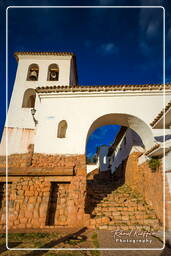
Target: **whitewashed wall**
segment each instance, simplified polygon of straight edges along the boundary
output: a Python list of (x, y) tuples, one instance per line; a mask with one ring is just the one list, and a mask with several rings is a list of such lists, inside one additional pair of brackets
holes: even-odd
[(110, 157), (107, 157), (108, 152), (109, 148), (109, 146), (107, 146), (103, 145), (105, 146), (100, 146), (99, 153), (99, 163), (100, 171), (107, 171), (110, 163)]
[[(117, 124), (127, 126), (136, 131), (141, 137), (147, 149), (153, 145), (153, 136), (151, 127), (148, 125), (162, 108), (162, 94), (155, 94), (150, 95), (149, 92), (145, 94), (128, 94), (123, 93), (119, 95), (119, 93), (77, 93), (45, 94), (40, 95), (41, 100), (37, 115), (39, 123), (37, 127), (37, 131), (35, 143), (35, 151), (40, 153), (73, 154), (85, 154), (86, 143), (89, 135), (97, 128), (107, 124)], [(57, 131), (58, 123), (62, 120), (66, 120), (68, 125), (66, 136), (66, 138), (61, 139), (57, 137)]]
[[(70, 81), (74, 82), (73, 72), (74, 74), (73, 65), (71, 65), (71, 56), (26, 56), (20, 55), (19, 60), (15, 83), (8, 113), (8, 122), (6, 122), (6, 126), (19, 129), (27, 128), (31, 129), (35, 129), (36, 133), (35, 142), (35, 152), (39, 153), (56, 154), (84, 154), (88, 137), (96, 128), (109, 124), (116, 124), (126, 126), (136, 131), (142, 139), (147, 150), (153, 145), (153, 132), (149, 124), (160, 111), (163, 107), (163, 94), (159, 91), (150, 91), (104, 92), (67, 93), (47, 94), (37, 95), (35, 107), (37, 111), (35, 117), (38, 121), (36, 128), (29, 109), (22, 108), (23, 95), (26, 89), (30, 88), (34, 89), (39, 86), (69, 85)], [(28, 68), (31, 63), (35, 63), (39, 65), (39, 77), (38, 81), (26, 81)], [(48, 66), (53, 63), (59, 64), (59, 81), (47, 81)], [(68, 125), (66, 138), (57, 138), (57, 131), (58, 123), (62, 120), (66, 120)], [(11, 147), (11, 152), (16, 153), (16, 147)], [(166, 105), (169, 100), (170, 96), (166, 94)]]
[(99, 162), (95, 163), (97, 164), (89, 164), (86, 166), (87, 170), (87, 174), (96, 169), (99, 168)]
[[(71, 63), (71, 56), (34, 56), (36, 55), (25, 56), (21, 55), (19, 58), (17, 72), (11, 99), (9, 107), (8, 116), (8, 125), (6, 121), (6, 126), (10, 127), (25, 128), (35, 128), (33, 120), (31, 115), (30, 108), (22, 108), (23, 96), (26, 89), (46, 86), (61, 85), (70, 85), (70, 72), (74, 69), (70, 67)], [(59, 68), (59, 81), (47, 81), (48, 69), (49, 65), (54, 63), (58, 64)], [(27, 81), (28, 68), (32, 63), (38, 64), (39, 68), (39, 72), (38, 81)]]
[(127, 129), (126, 133), (118, 145), (114, 153), (111, 157), (111, 171), (112, 173), (116, 171), (117, 168), (121, 165), (124, 160), (126, 160), (130, 153), (135, 152), (143, 152), (143, 146), (142, 142), (140, 138), (135, 132), (130, 129)]

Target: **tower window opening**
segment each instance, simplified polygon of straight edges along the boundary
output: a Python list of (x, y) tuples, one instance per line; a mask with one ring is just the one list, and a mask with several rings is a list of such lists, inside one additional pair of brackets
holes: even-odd
[(34, 89), (27, 89), (24, 94), (22, 106), (22, 108), (34, 108), (35, 105), (36, 93)]
[(27, 80), (30, 81), (37, 81), (38, 79), (39, 72), (39, 68), (37, 64), (31, 64), (29, 67), (28, 71)]
[(50, 81), (58, 81), (59, 77), (59, 68), (57, 64), (51, 64), (48, 69), (48, 76), (47, 80)]

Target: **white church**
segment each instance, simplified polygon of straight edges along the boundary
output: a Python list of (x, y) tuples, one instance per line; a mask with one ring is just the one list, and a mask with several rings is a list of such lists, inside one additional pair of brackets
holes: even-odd
[[(111, 125), (116, 124), (122, 127), (115, 141), (111, 147), (101, 148), (100, 154), (100, 158), (96, 167), (103, 171), (110, 169), (112, 174), (131, 153), (137, 152), (139, 153), (137, 161), (138, 165), (143, 165), (151, 156), (157, 156), (166, 157), (165, 171), (170, 193), (171, 193), (171, 154), (171, 118), (170, 114), (171, 108), (171, 84), (115, 85), (90, 85), (84, 86), (78, 85), (78, 80), (76, 62), (76, 57), (73, 53), (61, 52), (16, 52), (15, 57), (18, 63), (15, 81), (4, 130), (0, 146), (0, 157), (22, 155), (26, 156), (31, 151), (33, 155), (40, 157), (55, 156), (68, 158), (73, 157), (78, 165), (78, 157), (85, 158), (87, 141), (90, 135), (98, 128), (105, 125)], [(36, 158), (38, 166), (42, 167), (46, 167), (41, 157), (40, 161)], [(86, 172), (92, 171), (94, 167), (87, 166)], [(29, 163), (22, 163), (19, 167), (25, 167)], [(70, 164), (70, 160), (66, 160), (65, 165)], [(49, 161), (47, 167), (50, 168), (51, 164)], [(163, 125), (163, 120), (165, 120), (165, 128)], [(171, 226), (171, 218), (169, 222)]]
[[(34, 151), (38, 153), (55, 154), (84, 154), (88, 136), (97, 128), (106, 124), (118, 124), (132, 129), (139, 135), (144, 145), (145, 150), (149, 150), (155, 143), (153, 137), (163, 135), (162, 129), (152, 129), (149, 124), (163, 108), (163, 85), (128, 85), (96, 86), (79, 86), (77, 83), (77, 70), (76, 66), (75, 55), (71, 53), (45, 52), (46, 53), (26, 52), (16, 52), (15, 56), (18, 62), (18, 66), (12, 95), (8, 113), (8, 118), (5, 125), (8, 129), (8, 154), (23, 153), (27, 153), (29, 144), (34, 144)], [(165, 100), (166, 105), (170, 100), (170, 85), (166, 85)], [(0, 155), (5, 155), (5, 147), (1, 147)], [(1, 142), (4, 143), (5, 131)]]

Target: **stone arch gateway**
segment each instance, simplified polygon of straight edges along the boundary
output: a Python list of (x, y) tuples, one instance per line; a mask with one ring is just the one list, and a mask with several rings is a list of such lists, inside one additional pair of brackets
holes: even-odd
[(146, 149), (152, 146), (154, 142), (152, 130), (150, 126), (140, 119), (134, 116), (126, 114), (122, 114), (116, 113), (118, 114), (112, 113), (100, 117), (93, 122), (88, 131), (86, 142), (87, 145), (88, 136), (89, 138), (90, 134), (98, 128), (105, 125), (113, 125), (115, 124), (123, 126), (130, 128), (136, 132), (140, 137), (141, 138), (145, 148)]

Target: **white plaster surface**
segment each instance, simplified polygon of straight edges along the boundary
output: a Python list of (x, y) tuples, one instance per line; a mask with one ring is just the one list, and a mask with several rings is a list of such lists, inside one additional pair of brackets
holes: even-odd
[(4, 155), (8, 154), (7, 155), (18, 153), (28, 153), (28, 147), (30, 144), (34, 144), (34, 142), (35, 130), (33, 129), (14, 128), (9, 128), (7, 132), (7, 128), (5, 128), (3, 133), (2, 140), (0, 146), (0, 155), (4, 156)]
[[(31, 88), (35, 89), (37, 87), (60, 85), (70, 85), (70, 80), (73, 82), (75, 81), (73, 75), (71, 80), (70, 77), (73, 72), (73, 64), (71, 68), (71, 56), (34, 56), (36, 55), (30, 56), (25, 56), (21, 55), (19, 58), (17, 72), (11, 99), (8, 114), (8, 125), (6, 121), (6, 126), (10, 127), (25, 128), (34, 128), (34, 123), (31, 116), (30, 109), (22, 108), (23, 97), (25, 90)], [(55, 63), (59, 66), (59, 81), (47, 81), (48, 69), (49, 65)], [(39, 70), (38, 81), (27, 81), (27, 75), (29, 66), (34, 63), (39, 65)]]
[[(37, 127), (37, 131), (35, 143), (35, 151), (40, 153), (73, 154), (84, 154), (88, 137), (96, 128), (108, 124), (117, 124), (126, 126), (131, 128), (139, 134), (146, 148), (146, 149), (150, 149), (154, 142), (152, 128), (148, 125), (154, 117), (162, 108), (162, 94), (152, 95), (148, 94), (142, 95), (127, 95), (126, 93), (122, 95), (100, 93), (94, 95), (90, 93), (85, 95), (84, 93), (80, 94), (75, 93), (71, 95), (66, 93), (60, 94), (48, 95), (44, 94), (40, 95), (41, 102), (37, 114), (39, 123)], [(62, 120), (66, 120), (68, 125), (66, 136), (64, 139), (56, 138), (58, 123)]]
[[(154, 138), (153, 131), (150, 124), (163, 107), (163, 93), (159, 91), (134, 91), (122, 92), (118, 91), (108, 92), (80, 92), (68, 93), (66, 92), (53, 94), (43, 93), (36, 96), (36, 102), (35, 106), (36, 112), (35, 118), (39, 121), (36, 127), (29, 109), (22, 108), (23, 95), (26, 89), (30, 88), (34, 89), (39, 86), (68, 85), (75, 82), (74, 74), (74, 67), (70, 56), (25, 56), (21, 55), (19, 58), (17, 73), (8, 113), (8, 122), (6, 122), (6, 126), (19, 129), (26, 128), (35, 129), (36, 133), (34, 142), (35, 146), (35, 152), (39, 153), (54, 154), (85, 154), (87, 140), (90, 134), (98, 127), (109, 124), (116, 124), (126, 126), (134, 130), (141, 138), (147, 150), (154, 144)], [(38, 81), (26, 81), (28, 68), (31, 63), (35, 63), (39, 65), (39, 76)], [(59, 64), (59, 81), (47, 81), (48, 66), (53, 63)], [(66, 134), (66, 138), (57, 138), (57, 131), (58, 123), (62, 120), (66, 120), (68, 125)], [(12, 153), (16, 153), (16, 146), (10, 146)], [(166, 105), (171, 97), (168, 93), (166, 96)], [(25, 148), (17, 153), (25, 153)], [(16, 140), (20, 140), (20, 135), (17, 135)]]
[(120, 165), (121, 165), (124, 160), (126, 160), (130, 153), (135, 152), (143, 152), (143, 146), (142, 142), (140, 138), (133, 130), (129, 129), (128, 128), (125, 134), (120, 142), (117, 146), (115, 152), (112, 154), (110, 162), (111, 164), (111, 171), (113, 174)]
[(95, 164), (89, 164), (85, 167), (87, 167), (87, 174), (96, 169), (99, 168), (99, 163)]
[(110, 163), (110, 157), (107, 157), (108, 152), (109, 148), (109, 146), (101, 146), (99, 150), (99, 163), (100, 171), (107, 171)]

